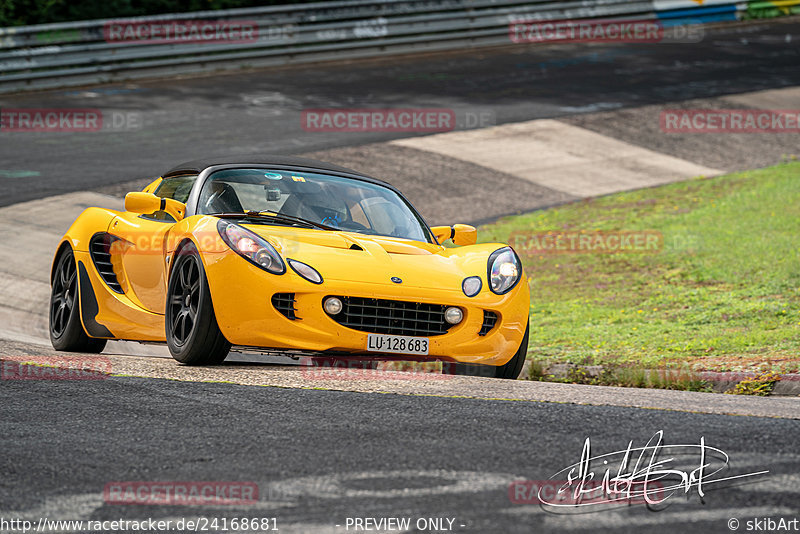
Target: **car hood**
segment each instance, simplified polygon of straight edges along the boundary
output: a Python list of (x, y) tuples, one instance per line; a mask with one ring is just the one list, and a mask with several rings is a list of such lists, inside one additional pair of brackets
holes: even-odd
[(308, 264), (316, 269), (327, 280), (355, 281), (387, 285), (391, 283), (392, 276), (400, 278), (404, 287), (433, 288), (440, 290), (461, 291), (461, 283), (465, 277), (479, 275), (485, 282), (488, 256), (495, 250), (505, 245), (497, 243), (448, 248), (435, 244), (381, 236), (374, 236), (350, 232), (289, 228), (247, 224), (248, 228), (270, 241), (286, 259), (291, 258)]

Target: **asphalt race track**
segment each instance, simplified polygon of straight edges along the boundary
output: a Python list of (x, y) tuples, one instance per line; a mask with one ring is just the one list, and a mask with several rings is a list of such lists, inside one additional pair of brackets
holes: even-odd
[[(746, 522), (800, 518), (800, 398), (745, 398), (701, 393), (649, 391), (456, 377), (450, 381), (397, 379), (313, 381), (297, 367), (229, 362), (216, 369), (195, 370), (179, 366), (158, 351), (131, 344), (127, 353), (106, 349), (114, 374), (102, 380), (0, 380), (0, 520), (75, 520), (237, 518), (274, 518), (280, 533), (401, 532), (537, 533), (542, 532), (723, 532), (757, 530)], [(179, 162), (212, 153), (308, 154), (365, 170), (399, 185), (431, 222), (478, 221), (603, 193), (588, 175), (563, 171), (562, 183), (547, 178), (557, 170), (532, 172), (529, 160), (516, 165), (492, 157), (491, 142), (510, 143), (521, 129), (568, 153), (574, 138), (629, 165), (611, 168), (621, 179), (605, 185), (616, 190), (777, 163), (784, 155), (800, 153), (796, 134), (706, 136), (666, 135), (657, 128), (659, 111), (672, 108), (800, 107), (800, 21), (793, 19), (716, 28), (699, 44), (526, 46), (373, 62), (256, 71), (0, 97), (0, 108), (98, 108), (106, 115), (134, 113), (134, 122), (99, 133), (0, 133), (0, 219), (3, 223), (0, 274), (0, 365), (52, 354), (43, 326), (51, 245), (76, 211), (93, 202), (120, 203), (120, 196)], [(526, 481), (552, 489), (567, 476), (561, 470), (579, 462), (586, 438), (595, 456), (641, 446), (663, 429), (665, 445), (684, 445), (669, 465), (687, 476), (700, 465), (700, 439), (730, 456), (720, 473), (707, 474), (702, 499), (696, 486), (658, 495), (669, 499), (652, 510), (639, 501), (591, 513), (592, 507), (557, 510), (515, 493), (513, 482)], [(456, 132), (427, 137), (396, 133), (318, 133), (303, 130), (300, 117), (303, 108), (366, 107), (451, 107), (461, 122)], [(223, 481), (255, 484), (259, 490), (255, 504), (109, 504), (103, 494), (108, 484), (127, 482)], [(411, 518), (410, 528), (356, 529), (353, 518)], [(638, 168), (648, 179), (637, 182), (623, 173)], [(765, 471), (761, 475), (714, 483), (715, 479)], [(591, 465), (600, 478), (605, 468), (598, 459)], [(85, 532), (102, 530), (68, 527), (54, 531)], [(469, 140), (461, 158), (451, 152)], [(492, 119), (478, 125), (466, 123), (480, 116)], [(21, 532), (0, 522), (0, 532)]]
[[(86, 519), (212, 517), (276, 517), (281, 532), (344, 533), (347, 517), (454, 517), (453, 532), (726, 532), (729, 518), (797, 516), (800, 460), (795, 444), (800, 427), (798, 420), (707, 415), (625, 408), (406, 396), (190, 383), (114, 377), (103, 381), (7, 383), (0, 390), (4, 410), (2, 516), (61, 518), (80, 516)], [(642, 504), (589, 514), (552, 514), (535, 504), (513, 504), (508, 495), (512, 481), (542, 481), (579, 460), (584, 438), (593, 437), (592, 448), (600, 454), (624, 449), (630, 439), (639, 447), (662, 428), (669, 444), (698, 444), (700, 437), (731, 455), (730, 475), (770, 470), (770, 474), (715, 491), (709, 484), (703, 504), (693, 489), (687, 498), (680, 490), (663, 511), (650, 512)], [(257, 505), (205, 507), (103, 504), (103, 487), (112, 481), (193, 480), (250, 481), (258, 483), (261, 499)]]

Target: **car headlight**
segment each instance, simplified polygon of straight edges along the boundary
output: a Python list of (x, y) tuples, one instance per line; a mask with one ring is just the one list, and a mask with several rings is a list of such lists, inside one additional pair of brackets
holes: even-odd
[(491, 254), (488, 260), (488, 274), (489, 284), (492, 292), (502, 295), (508, 292), (514, 287), (521, 277), (522, 271), (520, 261), (515, 252), (509, 247), (505, 247), (497, 250)]
[(315, 284), (321, 284), (323, 280), (319, 272), (309, 265), (293, 259), (287, 259), (287, 262), (294, 271), (303, 278)]
[(286, 267), (281, 257), (272, 245), (262, 237), (247, 229), (223, 219), (218, 222), (217, 227), (221, 237), (232, 250), (258, 267), (274, 274), (281, 275), (286, 272)]

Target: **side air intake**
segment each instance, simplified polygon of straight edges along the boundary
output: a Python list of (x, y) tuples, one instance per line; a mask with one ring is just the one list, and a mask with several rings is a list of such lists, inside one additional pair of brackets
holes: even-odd
[(97, 233), (90, 239), (90, 256), (100, 276), (110, 289), (118, 293), (124, 293), (115, 273), (112, 265), (110, 248), (113, 243), (120, 239), (107, 233)]

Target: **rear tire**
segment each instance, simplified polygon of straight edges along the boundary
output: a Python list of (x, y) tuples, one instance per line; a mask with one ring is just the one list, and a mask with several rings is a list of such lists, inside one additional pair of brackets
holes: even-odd
[(222, 363), (228, 355), (231, 345), (220, 331), (215, 315), (205, 272), (198, 252), (194, 244), (188, 244), (175, 254), (176, 259), (168, 285), (165, 319), (167, 344), (171, 354), (175, 360), (188, 365), (214, 365)]
[(529, 335), (529, 325), (528, 325), (520, 345), (512, 358), (506, 364), (498, 366), (485, 365), (481, 364), (457, 363), (443, 363), (443, 373), (448, 374), (487, 377), (505, 379), (517, 379), (520, 374), (526, 358)]
[(101, 353), (108, 340), (88, 337), (81, 322), (79, 304), (78, 276), (74, 254), (71, 248), (66, 247), (58, 258), (51, 286), (51, 294), (49, 312), (49, 330), (51, 342), (54, 349), (58, 351), (93, 353)]

